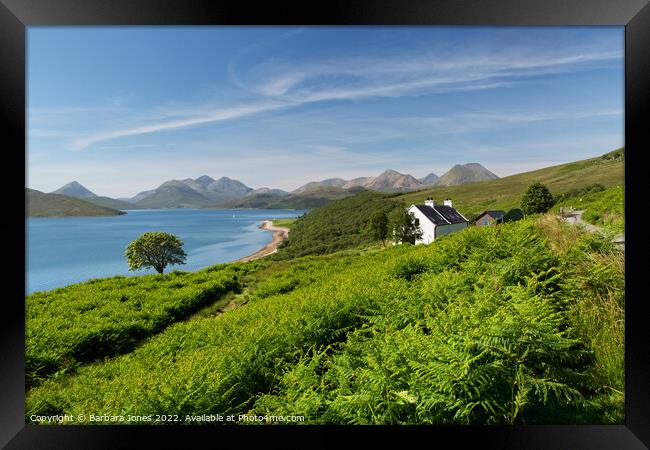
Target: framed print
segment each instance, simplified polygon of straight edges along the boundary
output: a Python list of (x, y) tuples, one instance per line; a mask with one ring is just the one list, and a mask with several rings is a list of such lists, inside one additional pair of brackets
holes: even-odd
[(253, 6), (229, 2), (2, 1), (1, 81), (12, 197), (24, 199), (25, 221), (11, 207), (5, 221), (12, 256), (7, 267), (7, 313), (3, 315), (2, 444), (9, 448), (127, 447), (133, 433), (167, 444), (183, 445), (196, 436), (213, 441), (225, 435), (309, 439), (386, 436), (390, 434), (492, 448), (645, 448), (650, 444), (647, 333), (640, 291), (644, 235), (640, 227), (644, 134), (648, 114), (650, 18), (649, 2), (411, 1), (401, 5), (370, 1), (332, 2), (315, 7)]

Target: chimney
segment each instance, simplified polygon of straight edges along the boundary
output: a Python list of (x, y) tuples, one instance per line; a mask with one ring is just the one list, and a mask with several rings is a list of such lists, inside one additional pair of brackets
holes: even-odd
[(453, 207), (452, 200), (450, 199), (445, 199), (444, 201), (444, 205), (446, 206)]
[(429, 197), (429, 198), (426, 199), (424, 203), (425, 203), (425, 206), (435, 207), (435, 203), (433, 199)]

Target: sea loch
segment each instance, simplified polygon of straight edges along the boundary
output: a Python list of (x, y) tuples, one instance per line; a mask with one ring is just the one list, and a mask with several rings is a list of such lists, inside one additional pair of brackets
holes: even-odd
[(187, 255), (187, 264), (167, 267), (166, 272), (177, 269), (191, 271), (217, 264), (233, 261), (253, 253), (272, 241), (272, 233), (258, 228), (262, 220), (297, 217), (302, 214), (303, 210), (226, 210), (169, 209), (165, 210), (130, 210), (125, 216), (47, 218), (29, 218), (26, 222), (26, 293), (53, 289), (95, 278), (119, 275), (132, 275), (155, 273), (153, 269), (129, 271), (124, 252), (126, 245), (145, 231), (164, 231), (177, 235), (184, 243), (183, 247)]

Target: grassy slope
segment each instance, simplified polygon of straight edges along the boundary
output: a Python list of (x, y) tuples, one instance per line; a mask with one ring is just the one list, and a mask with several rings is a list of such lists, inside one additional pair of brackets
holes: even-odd
[(382, 210), (389, 213), (400, 204), (393, 200), (395, 194), (380, 193), (372, 191), (365, 191), (356, 195), (321, 207), (311, 211), (305, 216), (296, 219), (293, 223), (288, 241), (283, 244), (278, 252), (272, 258), (277, 259), (282, 259), (313, 254), (323, 254), (372, 242), (367, 232), (368, 217), (376, 210)]
[(273, 220), (273, 225), (278, 227), (282, 227), (291, 229), (293, 225), (297, 219), (293, 218), (289, 219), (279, 219)]
[(26, 215), (30, 217), (53, 217), (76, 216), (108, 216), (126, 214), (119, 210), (97, 205), (87, 201), (58, 194), (47, 194), (39, 191), (26, 188)]
[(176, 271), (163, 275), (148, 275), (136, 277), (119, 276), (89, 281), (27, 296), (25, 301), (27, 326), (26, 335), (26, 368), (28, 385), (36, 384), (43, 378), (61, 370), (68, 370), (78, 364), (106, 356), (129, 352), (142, 339), (160, 331), (170, 324), (179, 320), (206, 304), (213, 302), (228, 291), (238, 290), (240, 286), (238, 278), (242, 270), (238, 265), (226, 268), (220, 266), (192, 273)]
[[(446, 198), (452, 198), (455, 207), (470, 220), (485, 209), (499, 209), (508, 210), (514, 207), (519, 207), (522, 194), (532, 182), (538, 180), (547, 185), (555, 196), (598, 183), (606, 187), (623, 184), (623, 158), (620, 150), (596, 158), (547, 168), (490, 181), (449, 187), (431, 188), (413, 193), (397, 194), (383, 194), (372, 192), (365, 192), (311, 211), (303, 218), (294, 222), (289, 240), (273, 258), (278, 259), (313, 254), (322, 254), (369, 243), (370, 239), (365, 232), (368, 218), (375, 209), (382, 209), (388, 211), (400, 204), (422, 203), (428, 197), (432, 197), (440, 202)], [(621, 154), (618, 159), (611, 156)]]
[(497, 209), (508, 210), (514, 207), (519, 207), (521, 197), (529, 185), (535, 181), (539, 181), (547, 186), (554, 196), (573, 189), (598, 183), (606, 187), (623, 184), (624, 174), (624, 162), (620, 159), (606, 159), (604, 156), (546, 168), (493, 180), (458, 186), (433, 188), (401, 195), (396, 199), (407, 205), (415, 203), (422, 203), (427, 197), (431, 197), (440, 202), (447, 198), (451, 198), (455, 208), (469, 219), (487, 209)]
[(624, 185), (617, 185), (600, 192), (596, 192), (565, 199), (559, 202), (554, 206), (553, 211), (559, 211), (559, 207), (572, 207), (576, 209), (584, 209), (585, 211), (582, 216), (585, 221), (604, 228), (609, 231), (616, 233), (623, 233), (625, 230), (624, 205)]
[(618, 422), (622, 420), (623, 339), (622, 326), (622, 257), (597, 236), (549, 219), (538, 223), (528, 220), (493, 228), (473, 228), (442, 238), (429, 246), (402, 246), (360, 254), (356, 251), (284, 261), (249, 262), (267, 269), (252, 271), (255, 283), (247, 288), (247, 304), (221, 315), (174, 324), (129, 354), (79, 368), (78, 373), (47, 381), (28, 392), (26, 414), (82, 413), (87, 414), (172, 414), (239, 413), (303, 414), (311, 423), (455, 423)]

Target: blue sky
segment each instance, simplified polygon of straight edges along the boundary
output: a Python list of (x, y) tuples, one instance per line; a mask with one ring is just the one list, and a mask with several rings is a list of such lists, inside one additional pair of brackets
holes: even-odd
[(542, 27), (272, 27), (28, 27), (28, 133), (27, 174), (29, 187), (49, 192), (74, 179), (101, 196), (128, 197), (172, 179), (229, 176), (255, 188), (265, 186), (292, 190), (306, 182), (332, 177), (349, 178), (376, 175), (389, 168), (421, 177), (432, 171), (440, 175), (455, 164), (478, 162), (500, 176), (596, 156), (623, 145), (624, 27)]

